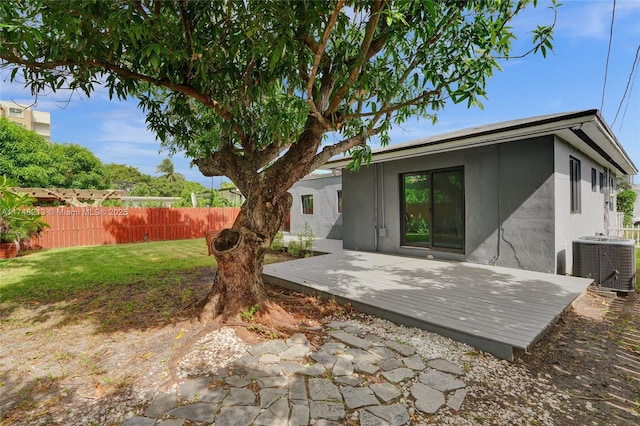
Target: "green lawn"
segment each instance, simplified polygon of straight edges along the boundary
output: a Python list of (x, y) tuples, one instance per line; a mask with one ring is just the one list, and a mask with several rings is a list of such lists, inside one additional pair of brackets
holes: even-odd
[(109, 288), (136, 283), (142, 285), (156, 283), (158, 278), (174, 271), (186, 271), (201, 267), (209, 267), (215, 264), (214, 258), (207, 256), (206, 242), (202, 239), (84, 247), (49, 250), (29, 253), (18, 258), (0, 261), (0, 303), (11, 302), (29, 302), (36, 301), (41, 303), (54, 302), (68, 298), (79, 292)]
[(18, 258), (0, 261), (0, 318), (18, 308), (43, 307), (63, 311), (69, 321), (90, 317), (100, 323), (103, 328), (136, 326), (144, 327), (155, 323), (173, 320), (193, 314), (190, 309), (194, 302), (205, 295), (212, 283), (215, 263), (214, 258), (207, 255), (205, 239), (186, 240), (60, 249), (32, 252)]

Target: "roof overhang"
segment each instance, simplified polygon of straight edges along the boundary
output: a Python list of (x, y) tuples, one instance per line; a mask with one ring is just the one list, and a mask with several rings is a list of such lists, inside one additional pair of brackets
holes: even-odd
[[(559, 137), (603, 166), (614, 169), (625, 175), (636, 175), (638, 170), (622, 147), (597, 110), (585, 110), (576, 112), (556, 114), (510, 121), (466, 129), (381, 148), (372, 152), (371, 163), (377, 163), (478, 147), (519, 140), (552, 135)], [(345, 167), (352, 161), (349, 156), (331, 160), (322, 167), (328, 169)]]

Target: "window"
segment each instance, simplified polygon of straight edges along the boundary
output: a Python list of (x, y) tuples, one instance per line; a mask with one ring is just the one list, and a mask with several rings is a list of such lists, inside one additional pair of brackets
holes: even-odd
[(599, 183), (600, 193), (604, 193), (604, 175), (601, 171), (599, 174)]
[(23, 110), (20, 108), (9, 107), (9, 117), (12, 117), (23, 118)]
[(571, 213), (580, 213), (581, 206), (580, 187), (581, 174), (580, 171), (580, 161), (570, 156), (570, 208)]
[(459, 168), (406, 174), (401, 176), (402, 212), (402, 244), (409, 246), (442, 248), (456, 250), (464, 250), (464, 181), (463, 168)]
[(302, 195), (302, 213), (305, 214), (313, 214), (313, 195)]
[(342, 213), (343, 212), (342, 195), (342, 190), (338, 190), (337, 193), (337, 209), (338, 213)]
[(597, 192), (597, 172), (593, 167), (591, 170), (591, 186), (592, 192)]

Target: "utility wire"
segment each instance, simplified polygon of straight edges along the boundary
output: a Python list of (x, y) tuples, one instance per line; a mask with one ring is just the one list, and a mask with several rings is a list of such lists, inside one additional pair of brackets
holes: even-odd
[(611, 47), (613, 35), (613, 29), (615, 16), (616, 0), (614, 0), (612, 10), (612, 17), (611, 21), (609, 39), (607, 57), (606, 56), (605, 72), (603, 85), (601, 102), (600, 111), (602, 112), (605, 96), (605, 92), (607, 80), (608, 69), (611, 50)]
[(639, 43), (636, 53), (635, 57), (629, 77), (625, 89), (624, 93), (619, 105), (613, 121), (612, 120), (611, 127), (615, 124), (623, 103), (626, 97), (632, 83), (634, 74), (636, 69), (636, 65), (638, 61), (640, 53), (640, 45)]

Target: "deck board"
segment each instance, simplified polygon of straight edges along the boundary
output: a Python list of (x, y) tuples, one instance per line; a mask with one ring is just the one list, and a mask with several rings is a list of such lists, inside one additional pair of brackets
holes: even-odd
[(334, 248), (332, 253), (288, 262), (266, 265), (263, 270), (266, 281), (301, 291), (330, 295), (361, 310), (396, 322), (431, 330), (467, 343), (506, 359), (512, 359), (514, 349), (527, 350), (570, 304), (577, 297), (585, 291), (592, 280), (460, 262), (439, 261), (374, 253), (338, 250)]

